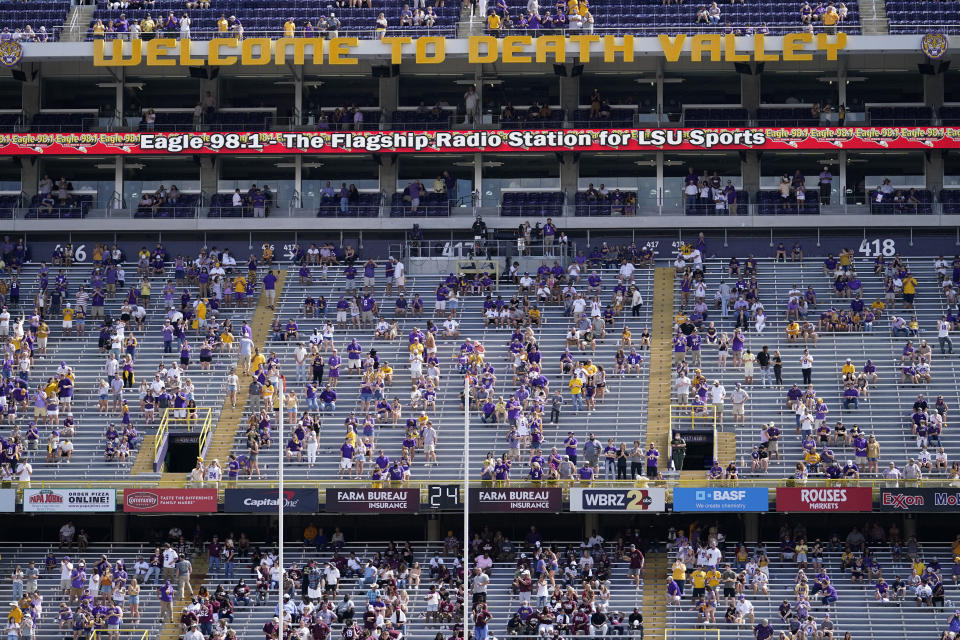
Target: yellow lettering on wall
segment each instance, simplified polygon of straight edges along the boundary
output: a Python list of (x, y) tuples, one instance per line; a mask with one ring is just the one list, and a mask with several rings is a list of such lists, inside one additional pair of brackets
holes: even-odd
[(142, 40), (134, 40), (130, 42), (130, 57), (123, 57), (123, 50), (124, 42), (120, 40), (114, 40), (110, 42), (111, 49), (109, 57), (105, 56), (105, 50), (107, 43), (102, 40), (94, 40), (94, 66), (135, 66), (140, 64), (142, 59)]
[(779, 61), (779, 55), (775, 53), (773, 54), (765, 54), (765, 38), (764, 34), (754, 34), (754, 60), (758, 62), (773, 61)]
[(212, 66), (229, 66), (237, 64), (237, 56), (233, 55), (221, 56), (220, 51), (221, 48), (236, 47), (238, 40), (231, 38), (213, 38), (209, 44), (208, 63)]
[(826, 33), (821, 33), (817, 34), (817, 48), (821, 50), (826, 50), (827, 54), (826, 56), (827, 60), (833, 61), (837, 60), (838, 51), (845, 48), (847, 43), (847, 34), (844, 32), (837, 32), (834, 42), (830, 42), (829, 37)]
[(309, 47), (312, 52), (312, 64), (322, 64), (324, 40), (323, 38), (281, 38), (276, 41), (274, 52), (275, 65), (282, 65), (286, 64), (288, 46), (293, 48), (293, 64), (300, 65), (305, 64), (306, 52)]
[(710, 62), (720, 62), (722, 58), (722, 45), (721, 36), (716, 34), (699, 34), (691, 36), (691, 59), (694, 63), (702, 61), (703, 53), (705, 50), (709, 55)]
[(244, 66), (261, 66), (269, 64), (272, 60), (272, 52), (271, 48), (272, 40), (269, 38), (248, 38), (243, 40), (241, 47), (241, 64)]
[(349, 37), (345, 38), (335, 38), (330, 41), (328, 52), (328, 62), (332, 65), (357, 65), (359, 61), (356, 57), (350, 56), (350, 50), (358, 45), (358, 38), (354, 37)]
[[(332, 65), (358, 65), (359, 60), (353, 52), (360, 42), (357, 38), (345, 37), (326, 41), (322, 38), (249, 38), (241, 42), (234, 38), (215, 38), (209, 41), (207, 58), (193, 54), (192, 41), (167, 38), (127, 41), (93, 41), (94, 67), (135, 66), (144, 63), (149, 66), (229, 66), (239, 64), (250, 66), (307, 64), (322, 65), (326, 56), (326, 63)], [(500, 39), (490, 36), (475, 36), (467, 38), (468, 64), (503, 63), (545, 63), (564, 64), (570, 57), (581, 63), (590, 63), (592, 44), (602, 42), (603, 62), (635, 62), (635, 35), (623, 36), (582, 34), (572, 36), (546, 35), (535, 38), (528, 36), (510, 36)], [(694, 62), (720, 62), (777, 61), (781, 59), (781, 51), (766, 51), (766, 40), (764, 34), (753, 34), (753, 52), (737, 52), (737, 37), (732, 34), (698, 34), (690, 36), (690, 59)], [(784, 35), (782, 42), (782, 59), (786, 61), (812, 62), (816, 50), (825, 52), (827, 61), (836, 61), (840, 50), (847, 48), (847, 34), (839, 31), (836, 35), (799, 33)], [(404, 47), (414, 43), (414, 58), (417, 64), (440, 64), (446, 60), (446, 39), (438, 36), (416, 37), (386, 37), (381, 41), (389, 51), (391, 64), (401, 64), (404, 59)], [(659, 34), (657, 38), (666, 62), (679, 62), (689, 36)], [(567, 55), (567, 48), (576, 53)]]
[(180, 54), (178, 62), (179, 66), (200, 66), (205, 64), (205, 60), (202, 58), (195, 58), (191, 57), (191, 41), (187, 39), (181, 39), (179, 42), (179, 52)]
[(535, 39), (536, 51), (536, 62), (540, 63), (544, 63), (548, 62), (548, 54), (552, 55), (552, 63), (557, 64), (563, 64), (566, 60), (566, 39), (562, 36), (542, 36)]
[(391, 64), (400, 64), (402, 61), (402, 46), (412, 41), (412, 37), (385, 37), (380, 40), (390, 46), (391, 50)]
[(617, 53), (621, 54), (622, 61), (628, 63), (634, 61), (634, 35), (624, 35), (622, 38), (622, 43), (618, 45), (615, 36), (608, 35), (603, 37), (604, 49), (604, 62), (615, 62), (617, 58)]
[(664, 53), (665, 58), (667, 62), (678, 62), (686, 38), (686, 34), (678, 34), (675, 38), (661, 33), (658, 38)]
[(497, 60), (498, 52), (498, 40), (492, 36), (473, 36), (468, 38), (468, 63), (475, 64), (492, 63)]
[(725, 34), (724, 39), (725, 46), (724, 48), (725, 58), (727, 62), (748, 62), (750, 58), (749, 54), (738, 54), (736, 51), (736, 36), (733, 34)]
[(445, 59), (445, 38), (436, 36), (429, 36), (427, 37), (419, 37), (416, 41), (416, 57), (415, 59), (417, 64), (437, 64), (442, 63)]
[(531, 36), (509, 36), (502, 39), (502, 63), (528, 63), (533, 61), (532, 57), (522, 51), (523, 47), (528, 46), (533, 42)]
[(171, 38), (158, 38), (147, 42), (146, 62), (147, 66), (176, 66), (176, 60), (167, 57), (177, 45), (176, 40)]
[(783, 61), (812, 61), (813, 55), (809, 53), (803, 53), (804, 48), (804, 44), (813, 42), (813, 34), (807, 33), (794, 33), (783, 36)]
[(590, 61), (590, 44), (594, 42), (599, 42), (602, 38), (598, 35), (576, 35), (569, 37), (570, 42), (579, 44), (579, 62), (585, 63)]

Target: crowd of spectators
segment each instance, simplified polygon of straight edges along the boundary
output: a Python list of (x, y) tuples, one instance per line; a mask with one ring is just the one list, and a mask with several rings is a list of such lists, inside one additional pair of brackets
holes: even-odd
[(0, 42), (5, 42), (42, 43), (50, 40), (50, 35), (45, 26), (41, 26), (35, 31), (30, 24), (26, 24), (23, 28), (14, 28), (12, 32), (9, 27), (4, 27), (0, 35)]
[(724, 185), (718, 173), (714, 171), (712, 175), (708, 176), (706, 171), (699, 177), (695, 174), (695, 170), (691, 165), (684, 179), (684, 186), (683, 190), (686, 215), (737, 215), (738, 192), (729, 178)]
[[(637, 606), (631, 611), (617, 609), (611, 602), (613, 573), (625, 564), (629, 578), (637, 589), (644, 574), (645, 560), (643, 549), (647, 547), (637, 531), (619, 535), (614, 543), (609, 543), (595, 531), (579, 545), (552, 545), (544, 541), (536, 527), (531, 527), (524, 540), (516, 542), (486, 528), (475, 534), (469, 547), (473, 566), (470, 583), (474, 638), (489, 638), (493, 629), (501, 630), (508, 636), (535, 636), (559, 638), (578, 635), (597, 636), (643, 636), (643, 616)], [(512, 574), (508, 619), (496, 619), (486, 605), (495, 562), (511, 564)]]
[[(507, 275), (518, 291), (508, 302), (500, 296), (486, 296), (482, 310), (485, 326), (510, 330), (506, 356), (511, 369), (506, 377), (507, 393), (498, 390), (499, 381), (483, 346), (478, 358), (476, 345), (467, 340), (462, 344), (459, 362), (460, 372), (471, 375), (470, 409), (478, 411), (481, 423), (508, 424), (507, 451), (497, 456), (489, 451), (482, 465), (479, 478), (487, 484), (510, 484), (513, 463), (522, 462), (524, 479), (538, 483), (577, 479), (588, 484), (595, 478), (628, 479), (628, 463), (632, 472), (637, 472), (644, 462), (656, 477), (658, 452), (651, 445), (649, 453), (639, 441), (615, 443), (611, 438), (604, 442), (591, 432), (581, 444), (573, 430), (551, 442), (545, 428), (559, 424), (568, 402), (575, 414), (592, 411), (605, 399), (607, 375), (640, 374), (644, 350), (650, 349), (650, 329), (636, 328), (640, 332), (635, 339), (626, 317), (637, 317), (644, 302), (633, 277), (637, 269), (652, 266), (652, 251), (634, 246), (594, 248), (589, 257), (581, 250), (567, 268), (544, 260), (535, 273), (521, 272), (515, 264)], [(536, 330), (544, 325), (543, 308), (550, 305), (561, 305), (565, 317), (570, 319), (563, 352), (559, 355), (561, 392), (556, 381), (552, 382), (545, 358), (553, 356), (540, 351)], [(609, 332), (619, 348), (612, 364), (595, 361), (597, 344), (607, 339)], [(543, 229), (545, 244), (552, 247), (556, 229), (549, 219)], [(606, 283), (598, 268), (604, 265), (618, 269), (613, 281)]]
[[(250, 342), (250, 330), (245, 321), (238, 329), (222, 314), (226, 309), (248, 307), (248, 295), (257, 285), (258, 260), (251, 255), (244, 272), (228, 251), (202, 249), (194, 259), (168, 255), (160, 243), (154, 249), (142, 248), (136, 257), (135, 272), (128, 275), (131, 259), (115, 246), (95, 244), (90, 254), (91, 270), (83, 282), (70, 281), (66, 268), (75, 262), (71, 244), (58, 247), (51, 257), (52, 266), (41, 262), (37, 273), (36, 294), (29, 300), (21, 298), (18, 249), (7, 240), (4, 245), (10, 277), (0, 281), (0, 335), (6, 343), (0, 410), (13, 432), (4, 439), (2, 477), (29, 483), (35, 464), (69, 464), (73, 459), (77, 429), (93, 415), (73, 416), (73, 400), (79, 389), (86, 386), (97, 399), (97, 417), (107, 422), (102, 441), (104, 461), (130, 464), (143, 439), (137, 426), (150, 428), (170, 408), (172, 417), (189, 421), (198, 417), (193, 376), (209, 370), (215, 357), (233, 353), (234, 344)], [(104, 363), (98, 380), (77, 380), (75, 364), (62, 359), (51, 376), (41, 380), (32, 374), (34, 367), (56, 349), (48, 345), (52, 322), (60, 323), (63, 340), (98, 332), (98, 352)], [(156, 340), (170, 358), (150, 373), (136, 366), (140, 339)], [(158, 296), (164, 311), (160, 326), (149, 325), (147, 309)], [(165, 278), (170, 265), (174, 276), (167, 279), (159, 296), (154, 295), (152, 278)], [(37, 457), (45, 442), (44, 460)], [(230, 475), (237, 476), (232, 460)]]
[[(864, 299), (865, 284), (856, 268), (854, 252), (844, 248), (837, 257), (828, 254), (821, 269), (830, 292), (819, 295), (814, 285), (794, 284), (786, 293), (784, 337), (787, 346), (800, 349), (795, 358), (804, 382), (786, 389), (782, 411), (793, 415), (800, 448), (792, 480), (802, 483), (809, 478), (856, 479), (865, 474), (883, 477), (895, 484), (903, 480), (914, 484), (925, 476), (943, 474), (960, 483), (959, 465), (950, 463), (940, 440), (949, 407), (941, 394), (933, 407), (920, 393), (908, 414), (910, 439), (916, 437), (916, 451), (909, 453), (904, 461), (888, 461), (881, 465), (881, 441), (871, 428), (845, 424), (843, 418), (855, 415), (885, 371), (869, 359), (860, 367), (848, 357), (837, 372), (838, 391), (817, 391), (811, 381), (819, 336), (839, 332), (871, 332), (878, 321), (889, 322), (891, 338), (905, 337), (894, 374), (901, 386), (929, 386), (935, 379), (933, 372), (934, 350), (927, 340), (918, 338), (921, 329), (916, 315), (898, 316), (898, 308), (912, 314), (919, 284), (906, 259), (897, 254), (890, 257), (878, 256), (872, 261), (874, 276), (883, 287), (884, 297), (868, 303)], [(710, 302), (704, 272), (705, 240), (682, 248), (674, 265), (679, 279), (679, 311), (676, 316), (673, 352), (675, 398), (695, 416), (714, 417), (723, 425), (725, 409), (732, 406), (733, 424), (745, 424), (745, 411), (758, 367), (761, 387), (783, 388), (784, 364), (791, 357), (766, 345), (754, 351), (749, 343), (753, 333), (762, 339), (767, 323), (758, 279), (760, 263), (752, 254), (745, 259), (731, 258)], [(947, 311), (934, 326), (942, 358), (953, 352), (951, 334), (957, 322), (955, 276), (960, 276), (960, 258), (951, 265), (941, 256), (934, 261)], [(749, 472), (765, 474), (771, 460), (781, 460), (783, 431), (774, 421), (763, 422), (749, 462)], [(709, 381), (702, 349), (716, 347), (718, 372), (725, 372), (729, 356), (744, 378), (730, 391), (718, 380)], [(782, 242), (775, 245), (775, 262), (803, 262), (803, 249), (799, 242), (789, 248)], [(711, 479), (736, 479), (742, 471), (734, 459), (725, 468), (716, 460), (706, 476)], [(830, 398), (839, 395), (839, 418), (832, 425)], [(769, 410), (753, 405), (754, 415), (769, 416)], [(723, 326), (732, 320), (732, 333), (728, 335)]]
[(506, 0), (497, 0), (489, 10), (486, 19), (487, 33), (494, 36), (517, 30), (531, 31), (558, 32), (563, 31), (574, 32), (593, 33), (595, 19), (588, 0), (557, 0), (554, 10), (540, 5), (539, 0), (528, 0), (524, 8), (511, 13), (511, 9)]

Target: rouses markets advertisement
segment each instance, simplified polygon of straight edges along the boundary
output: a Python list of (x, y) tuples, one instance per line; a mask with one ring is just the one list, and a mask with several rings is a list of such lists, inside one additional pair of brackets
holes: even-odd
[(191, 132), (0, 133), (0, 153), (7, 156), (39, 155), (250, 154), (443, 153), (605, 151), (634, 151), (771, 150), (776, 151), (899, 150), (960, 149), (960, 127), (757, 127), (751, 128), (550, 129), (546, 130), (419, 131), (309, 131)]

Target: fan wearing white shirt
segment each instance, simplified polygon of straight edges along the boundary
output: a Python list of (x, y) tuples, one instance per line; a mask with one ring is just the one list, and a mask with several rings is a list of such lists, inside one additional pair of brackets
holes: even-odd
[(636, 269), (632, 262), (624, 260), (621, 264), (618, 275), (620, 282), (625, 284), (628, 283), (632, 284), (634, 281), (634, 273)]
[(405, 284), (405, 267), (403, 261), (396, 261), (394, 268), (394, 281), (397, 287), (398, 293), (406, 293)]
[(444, 331), (443, 335), (446, 337), (459, 337), (459, 325), (458, 321), (451, 317), (449, 318), (443, 323)]
[[(293, 355), (296, 363), (297, 379), (297, 383), (305, 381), (307, 374), (307, 357), (308, 353), (303, 343), (298, 343)], [(315, 330), (314, 336), (319, 337)]]

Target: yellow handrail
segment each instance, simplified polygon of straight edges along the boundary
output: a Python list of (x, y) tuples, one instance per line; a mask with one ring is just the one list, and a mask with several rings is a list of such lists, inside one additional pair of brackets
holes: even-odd
[(168, 427), (168, 422), (170, 414), (170, 408), (166, 408), (163, 413), (154, 439), (154, 464), (155, 466), (159, 464), (160, 451), (162, 443), (166, 440), (166, 436)]
[(192, 432), (195, 424), (200, 424), (200, 433), (198, 451), (198, 458), (203, 456), (212, 426), (212, 408), (195, 408), (192, 414), (190, 409), (178, 409), (186, 412), (186, 417), (180, 418), (175, 416), (176, 409), (166, 408), (164, 412), (158, 427), (154, 443), (154, 464), (159, 464), (160, 451), (170, 429), (180, 426), (185, 426), (188, 432)]
[(202, 417), (202, 425), (200, 433), (199, 444), (198, 457), (204, 457), (207, 442), (210, 435), (212, 423), (212, 410), (208, 408), (202, 411), (206, 414)]

